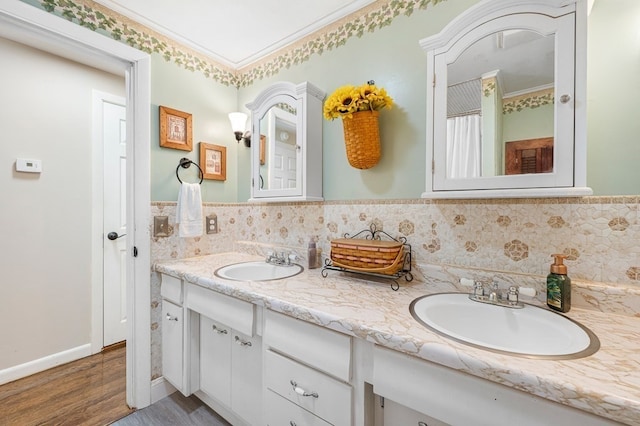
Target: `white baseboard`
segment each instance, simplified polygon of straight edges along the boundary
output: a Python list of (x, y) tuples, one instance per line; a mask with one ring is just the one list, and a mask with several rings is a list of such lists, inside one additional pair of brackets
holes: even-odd
[(176, 392), (176, 388), (167, 381), (166, 381), (164, 377), (159, 378), (155, 379), (151, 382), (151, 404), (152, 404)]
[(56, 366), (80, 359), (91, 355), (91, 344), (86, 344), (73, 348), (38, 359), (2, 370), (0, 370), (0, 385), (29, 376), (36, 373), (41, 372)]

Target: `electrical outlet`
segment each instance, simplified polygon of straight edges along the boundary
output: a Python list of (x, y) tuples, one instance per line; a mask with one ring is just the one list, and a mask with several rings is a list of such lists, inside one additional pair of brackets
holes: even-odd
[(206, 233), (209, 234), (213, 234), (218, 233), (218, 225), (217, 216), (216, 214), (212, 214), (207, 216), (206, 217)]
[(154, 216), (154, 237), (167, 237), (171, 234), (171, 229), (168, 223), (168, 216)]

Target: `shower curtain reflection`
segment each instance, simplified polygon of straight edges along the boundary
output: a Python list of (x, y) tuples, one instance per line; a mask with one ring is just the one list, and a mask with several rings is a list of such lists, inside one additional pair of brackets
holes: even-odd
[(480, 114), (471, 114), (462, 116), (452, 117), (447, 119), (447, 174), (448, 178), (466, 178), (479, 177), (481, 173), (481, 118)]

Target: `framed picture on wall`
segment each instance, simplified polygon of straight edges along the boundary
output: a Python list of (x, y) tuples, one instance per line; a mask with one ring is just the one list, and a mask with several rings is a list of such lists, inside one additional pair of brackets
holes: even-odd
[(260, 135), (259, 156), (259, 161), (260, 165), (264, 165), (266, 160), (265, 158), (266, 148), (266, 136), (264, 135)]
[(204, 175), (204, 179), (209, 179), (225, 181), (226, 179), (226, 147), (202, 142), (200, 142), (200, 152), (199, 163)]
[(163, 106), (159, 106), (160, 132), (160, 146), (163, 147), (188, 151), (192, 151), (192, 115), (188, 113), (180, 111)]

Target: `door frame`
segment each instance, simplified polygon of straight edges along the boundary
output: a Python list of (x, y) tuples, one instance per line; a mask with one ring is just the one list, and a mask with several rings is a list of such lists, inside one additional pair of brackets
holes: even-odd
[[(137, 257), (129, 256), (127, 262), (127, 313), (128, 321), (126, 359), (126, 384), (127, 402), (131, 407), (140, 408), (148, 406), (151, 400), (150, 308), (150, 107), (150, 56), (147, 54), (18, 0), (11, 0), (0, 3), (0, 36), (63, 57), (109, 72), (125, 76), (127, 116), (127, 150), (127, 215), (128, 236), (127, 249), (131, 254), (135, 245), (138, 253)], [(99, 235), (92, 235), (92, 241), (97, 238), (102, 239), (102, 230)]]

